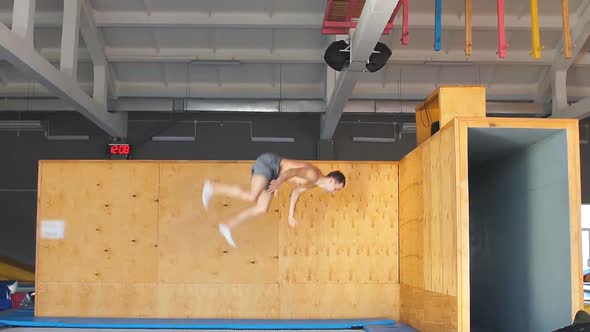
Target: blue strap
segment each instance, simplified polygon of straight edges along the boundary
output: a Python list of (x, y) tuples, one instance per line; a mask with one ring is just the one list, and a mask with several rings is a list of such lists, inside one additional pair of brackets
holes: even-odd
[(442, 12), (442, 0), (435, 0), (435, 42), (434, 47), (436, 52), (441, 50), (441, 43), (442, 23), (442, 18), (441, 20)]

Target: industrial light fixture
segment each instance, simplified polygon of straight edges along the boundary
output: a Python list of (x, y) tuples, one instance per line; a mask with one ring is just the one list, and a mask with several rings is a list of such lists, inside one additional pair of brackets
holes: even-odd
[(87, 135), (46, 135), (46, 139), (52, 141), (78, 141), (89, 140), (89, 136)]
[(375, 72), (379, 70), (385, 66), (392, 53), (387, 45), (378, 41), (372, 53), (369, 58), (368, 62), (366, 65), (367, 70), (370, 72)]
[(291, 137), (251, 137), (251, 141), (254, 142), (267, 142), (286, 143), (291, 143), (295, 142), (295, 138)]
[(403, 123), (402, 126), (402, 130), (401, 130), (403, 134), (414, 133), (416, 133), (416, 124), (414, 123)]
[(151, 141), (164, 141), (181, 142), (185, 142), (196, 141), (196, 137), (192, 136), (153, 136)]
[(348, 43), (343, 40), (338, 40), (340, 41), (335, 41), (330, 44), (325, 51), (324, 55), (324, 59), (327, 65), (331, 67), (332, 69), (337, 71), (341, 71), (348, 67), (350, 63), (350, 47)]
[(90, 139), (89, 135), (51, 135), (50, 132), (50, 127), (49, 123), (47, 123), (47, 127), (45, 131), (45, 138), (50, 141), (83, 141), (88, 140)]
[(273, 137), (253, 136), (252, 125), (252, 121), (217, 121), (203, 120), (205, 121), (194, 120), (194, 135), (186, 136), (170, 136), (166, 135), (156, 136), (151, 137), (152, 141), (182, 142), (192, 142), (197, 141), (197, 125), (206, 123), (213, 124), (218, 124), (222, 126), (227, 123), (236, 124), (248, 124), (250, 131), (250, 142), (259, 142), (282, 143), (295, 143), (295, 137)]
[(382, 143), (393, 143), (397, 140), (395, 138), (385, 137), (352, 137), (353, 142), (363, 142)]
[(30, 131), (43, 131), (43, 127), (40, 120), (5, 120), (0, 122), (0, 131), (11, 131), (15, 130)]

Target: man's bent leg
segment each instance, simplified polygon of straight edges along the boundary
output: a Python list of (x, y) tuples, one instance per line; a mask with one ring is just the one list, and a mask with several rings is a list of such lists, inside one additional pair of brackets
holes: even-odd
[(259, 195), (258, 200), (256, 205), (245, 210), (241, 212), (236, 216), (230, 220), (225, 224), (220, 224), (219, 229), (222, 235), (225, 237), (229, 244), (235, 247), (235, 243), (231, 237), (231, 230), (240, 224), (248, 220), (259, 216), (267, 212), (268, 208), (273, 197), (273, 194), (265, 191)]
[(273, 198), (273, 194), (265, 191), (259, 195), (256, 205), (243, 211), (225, 224), (230, 228), (234, 228), (243, 222), (247, 220), (261, 215), (266, 213), (269, 205)]
[(203, 204), (206, 209), (208, 207), (208, 203), (212, 196), (217, 194), (240, 199), (250, 202), (255, 202), (260, 194), (265, 189), (269, 182), (268, 178), (256, 174), (251, 177), (250, 191), (244, 189), (240, 186), (221, 183), (216, 183), (206, 180), (203, 188), (202, 197)]

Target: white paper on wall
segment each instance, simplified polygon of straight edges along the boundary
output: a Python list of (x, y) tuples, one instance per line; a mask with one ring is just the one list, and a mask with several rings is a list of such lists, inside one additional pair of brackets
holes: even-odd
[(41, 222), (41, 226), (40, 235), (42, 239), (64, 239), (64, 220), (45, 220)]

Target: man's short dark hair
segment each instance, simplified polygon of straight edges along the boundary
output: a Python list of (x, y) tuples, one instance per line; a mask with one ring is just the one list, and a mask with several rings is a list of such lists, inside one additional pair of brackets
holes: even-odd
[(341, 183), (342, 183), (343, 188), (344, 187), (346, 183), (346, 179), (343, 173), (339, 171), (332, 171), (326, 176), (333, 178), (336, 182)]

